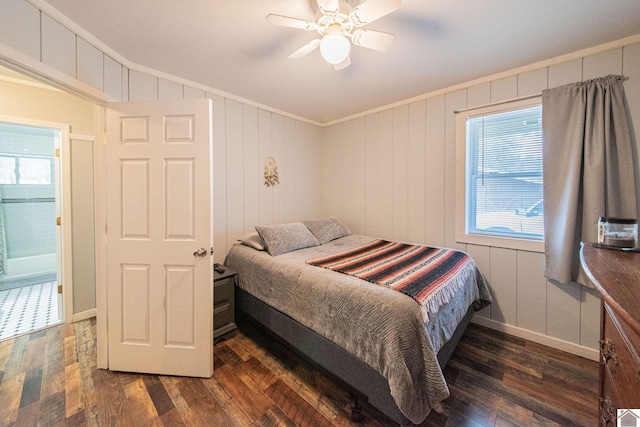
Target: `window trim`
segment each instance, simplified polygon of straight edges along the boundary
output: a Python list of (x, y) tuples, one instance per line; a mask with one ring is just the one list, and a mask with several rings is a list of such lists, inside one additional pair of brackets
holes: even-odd
[(471, 234), (466, 233), (466, 181), (467, 159), (466, 122), (468, 117), (506, 112), (516, 109), (541, 105), (541, 95), (524, 99), (487, 105), (475, 108), (470, 108), (456, 113), (455, 121), (456, 129), (456, 156), (455, 213), (455, 236), (456, 242), (470, 244), (544, 253), (544, 241), (520, 238)]

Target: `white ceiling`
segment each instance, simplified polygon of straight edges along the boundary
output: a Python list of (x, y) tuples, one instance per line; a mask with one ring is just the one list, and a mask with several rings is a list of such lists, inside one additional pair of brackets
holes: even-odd
[(370, 24), (366, 28), (395, 33), (395, 42), (387, 52), (383, 53), (353, 46), (350, 67), (338, 72), (322, 60), (318, 51), (298, 60), (287, 59), (289, 54), (317, 36), (317, 33), (270, 25), (265, 20), (266, 14), (273, 13), (314, 20), (315, 0), (46, 0), (55, 8), (132, 63), (158, 70), (320, 123), (325, 123), (450, 86), (640, 33), (640, 0), (402, 0), (401, 9)]

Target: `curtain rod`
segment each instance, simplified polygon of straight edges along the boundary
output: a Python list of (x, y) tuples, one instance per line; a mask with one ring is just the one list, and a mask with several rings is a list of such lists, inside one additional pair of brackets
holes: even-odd
[[(526, 100), (543, 96), (539, 93), (530, 95), (496, 102), (467, 108), (459, 110), (454, 110), (454, 114), (458, 114), (464, 112), (472, 110), (491, 106), (495, 106), (508, 103)], [(628, 77), (623, 75), (608, 75), (603, 77), (582, 81), (576, 83), (587, 83), (595, 81), (606, 78), (612, 78), (616, 80), (628, 80)]]
[(541, 97), (541, 93), (536, 94), (515, 98), (499, 101), (492, 103), (485, 104), (467, 108), (459, 110), (454, 110), (454, 114), (458, 114), (464, 112), (477, 109), (491, 106), (495, 106), (499, 105), (504, 104), (520, 101), (531, 99), (538, 97)]

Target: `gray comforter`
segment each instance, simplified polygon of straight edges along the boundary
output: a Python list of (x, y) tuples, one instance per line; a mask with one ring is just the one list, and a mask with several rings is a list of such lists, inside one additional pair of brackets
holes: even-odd
[(486, 303), (491, 299), (486, 283), (479, 272), (468, 280), (468, 285), (461, 289), (425, 324), (420, 306), (411, 298), (398, 292), (343, 274), (306, 264), (307, 260), (341, 252), (374, 241), (372, 236), (350, 235), (319, 246), (303, 249), (272, 257), (267, 253), (240, 244), (232, 246), (225, 263), (238, 272), (238, 286), (261, 300), (342, 347), (371, 366), (387, 379), (392, 395), (403, 414), (415, 424), (421, 424), (432, 409), (441, 410), (440, 402), (449, 396), (449, 391), (436, 357), (437, 352), (451, 336), (470, 305)]

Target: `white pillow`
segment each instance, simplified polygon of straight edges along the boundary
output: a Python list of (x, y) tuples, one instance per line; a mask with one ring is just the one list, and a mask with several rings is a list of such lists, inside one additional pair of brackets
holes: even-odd
[(264, 241), (267, 249), (270, 255), (275, 256), (299, 249), (319, 245), (318, 241), (303, 223), (297, 222), (298, 223), (281, 224), (265, 226), (255, 226), (256, 231), (258, 232)]
[(336, 217), (329, 217), (324, 219), (320, 219), (303, 221), (304, 224), (311, 232), (321, 244), (323, 244), (341, 237), (347, 236), (351, 234), (350, 230)]
[(252, 232), (242, 236), (238, 239), (241, 243), (245, 245), (253, 248), (260, 251), (265, 251), (265, 243), (264, 241), (257, 232)]

